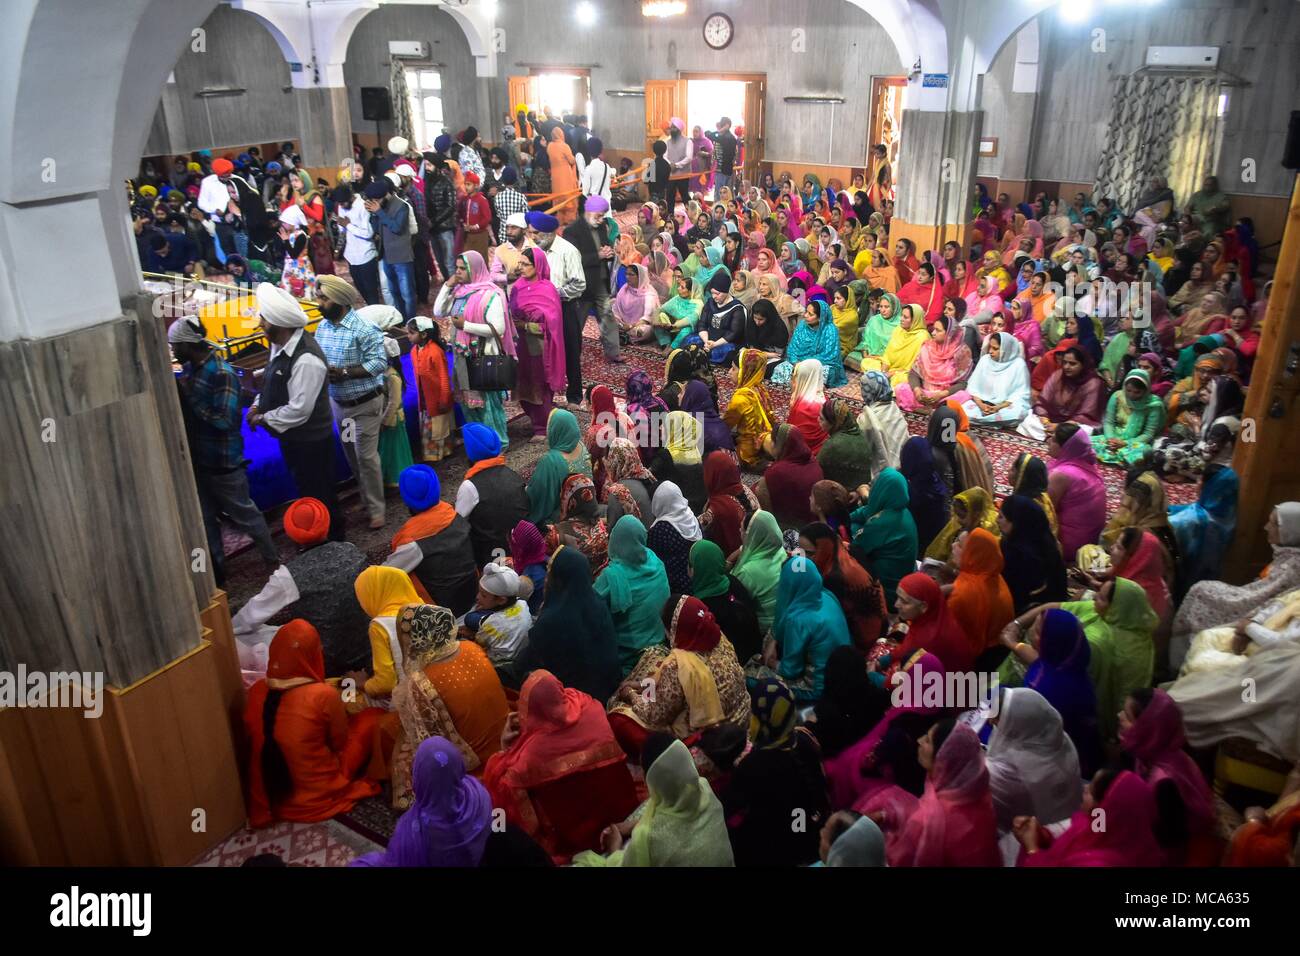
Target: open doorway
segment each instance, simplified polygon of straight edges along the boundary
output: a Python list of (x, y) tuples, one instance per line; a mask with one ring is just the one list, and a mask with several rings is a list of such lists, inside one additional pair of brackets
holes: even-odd
[(594, 123), (592, 104), (590, 93), (590, 74), (585, 71), (561, 71), (551, 72), (535, 72), (531, 78), (537, 104), (542, 108), (548, 110), (553, 117), (559, 118), (565, 115), (587, 115), (589, 125)]
[[(867, 181), (870, 188), (879, 170), (879, 163), (872, 149), (878, 144), (883, 144), (887, 151), (886, 161), (892, 174), (896, 170), (901, 140), (901, 127), (908, 80), (906, 76), (874, 76), (872, 80), (872, 109), (867, 152)], [(894, 199), (893, 178), (891, 174), (890, 188), (882, 198)]]

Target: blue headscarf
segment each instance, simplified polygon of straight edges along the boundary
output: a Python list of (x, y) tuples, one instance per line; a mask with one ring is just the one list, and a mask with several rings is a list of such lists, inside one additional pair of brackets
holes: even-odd
[(1239, 485), (1238, 474), (1229, 466), (1212, 466), (1207, 468), (1198, 500), (1191, 504), (1170, 506), (1168, 510), (1170, 524), (1177, 540), (1185, 588), (1199, 581), (1219, 577), (1222, 558), (1235, 536)]
[(913, 436), (905, 442), (900, 451), (899, 471), (907, 479), (909, 492), (909, 509), (916, 524), (919, 548), (922, 554), (948, 522), (951, 504), (947, 485), (935, 465), (932, 447), (925, 436)]
[(1096, 335), (1096, 330), (1091, 316), (1076, 314), (1076, 324), (1078, 329), (1077, 342), (1079, 348), (1086, 352), (1092, 357), (1094, 366), (1099, 366), (1102, 360), (1103, 350), (1101, 344)]
[(1039, 644), (1039, 658), (1028, 668), (1023, 685), (1037, 691), (1060, 713), (1066, 733), (1075, 745), (1083, 775), (1088, 777), (1100, 766), (1101, 756), (1096, 694), (1089, 673), (1091, 650), (1080, 622), (1072, 613), (1061, 609), (1051, 609), (1043, 615)]
[(817, 358), (827, 370), (825, 383), (828, 388), (846, 384), (847, 378), (841, 356), (838, 330), (834, 324), (830, 306), (819, 298), (811, 302), (818, 308), (819, 323), (816, 329), (811, 328), (805, 319), (801, 319), (795, 329), (788, 344), (786, 356), (788, 363), (793, 366), (806, 359)]

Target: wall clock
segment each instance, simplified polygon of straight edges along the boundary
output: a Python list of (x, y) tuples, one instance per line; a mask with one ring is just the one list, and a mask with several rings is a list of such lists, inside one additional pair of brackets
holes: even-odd
[(707, 45), (714, 50), (721, 50), (727, 47), (734, 38), (734, 24), (728, 15), (720, 13), (714, 13), (706, 18), (703, 25), (703, 36)]

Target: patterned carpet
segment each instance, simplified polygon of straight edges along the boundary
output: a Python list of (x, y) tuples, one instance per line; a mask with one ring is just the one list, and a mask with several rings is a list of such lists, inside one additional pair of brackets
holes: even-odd
[(280, 822), (261, 830), (243, 829), (210, 851), (192, 865), (203, 867), (239, 867), (254, 855), (271, 854), (279, 856), (287, 865), (313, 867), (342, 867), (357, 856), (383, 848), (392, 829), (379, 840), (362, 836), (339, 819), (316, 823), (300, 823)]

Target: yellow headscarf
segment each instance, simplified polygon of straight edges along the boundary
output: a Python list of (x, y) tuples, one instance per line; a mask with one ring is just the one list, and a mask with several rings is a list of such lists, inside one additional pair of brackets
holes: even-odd
[(855, 294), (847, 284), (836, 290), (837, 295), (842, 290), (846, 296), (847, 304), (843, 309), (834, 305), (835, 298), (833, 295), (831, 308), (833, 321), (839, 334), (841, 357), (848, 354), (856, 346), (859, 335), (859, 320)]
[(688, 465), (702, 463), (702, 423), (691, 413), (680, 411), (669, 412), (666, 421), (666, 445), (674, 463)]
[[(991, 496), (983, 487), (975, 486), (955, 495), (953, 513), (948, 523), (935, 538), (927, 550), (925, 557), (947, 562), (951, 556), (953, 543), (960, 533), (965, 530), (971, 515), (977, 515), (975, 526), (988, 531), (1000, 540), (1000, 530), (997, 523), (997, 509), (992, 506)], [(964, 505), (967, 515), (965, 520), (959, 518), (956, 513), (956, 502), (960, 502)]]
[(892, 333), (881, 357), (883, 367), (888, 369), (892, 384), (896, 386), (907, 381), (908, 372), (914, 364), (924, 343), (930, 339), (930, 333), (925, 318), (925, 310), (917, 304), (904, 305), (903, 311), (910, 319), (910, 327), (905, 329), (901, 321)]
[(359, 604), (370, 618), (395, 617), (403, 605), (425, 603), (416, 591), (407, 573), (397, 568), (382, 566), (372, 566), (363, 570), (356, 580), (354, 587)]

